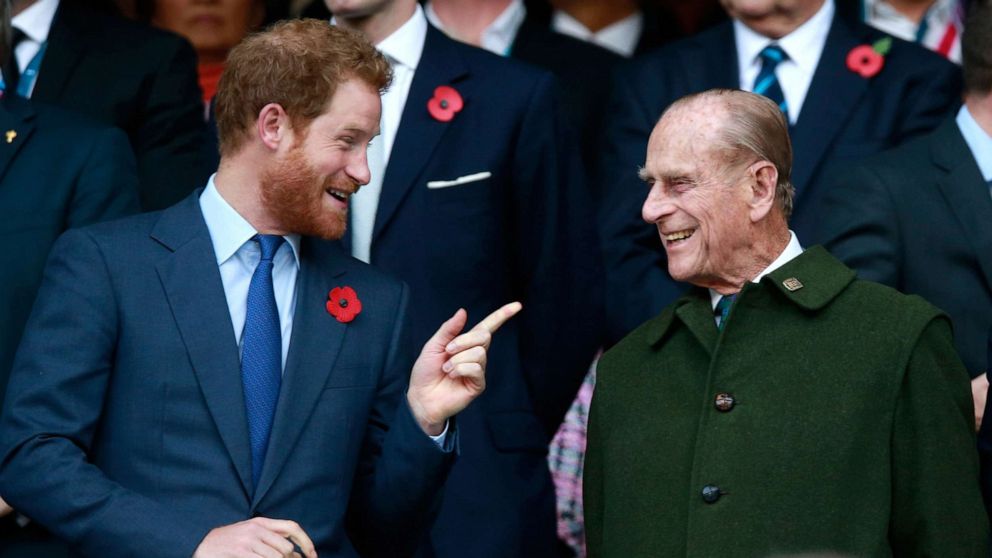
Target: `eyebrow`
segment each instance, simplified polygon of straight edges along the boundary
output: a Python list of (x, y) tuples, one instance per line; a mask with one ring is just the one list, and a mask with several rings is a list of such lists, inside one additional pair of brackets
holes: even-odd
[(652, 179), (649, 173), (645, 167), (639, 167), (637, 175), (639, 179), (645, 182), (650, 182)]

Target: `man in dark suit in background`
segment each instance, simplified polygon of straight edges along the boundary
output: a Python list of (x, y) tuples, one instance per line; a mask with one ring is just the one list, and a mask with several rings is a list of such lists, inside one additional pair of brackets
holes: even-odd
[[(955, 345), (972, 378), (977, 403), (987, 390), (987, 342), (992, 323), (992, 8), (988, 0), (974, 3), (962, 40), (964, 83), (964, 106), (931, 133), (905, 145), (872, 158), (836, 177), (824, 197), (820, 236), (827, 248), (864, 278), (886, 284), (905, 292), (918, 294), (948, 313), (953, 320)], [(976, 414), (980, 418), (985, 405), (977, 404)]]
[(14, 2), (14, 59), (5, 64), (6, 88), (33, 99), (83, 113), (99, 121), (122, 128), (128, 136), (138, 164), (141, 208), (146, 211), (168, 207), (204, 183), (211, 170), (205, 148), (206, 130), (197, 79), (195, 53), (187, 42), (174, 35), (94, 10), (81, 0), (20, 0)]
[(659, 311), (685, 288), (667, 275), (665, 259), (657, 234), (641, 221), (639, 209), (643, 191), (636, 174), (651, 130), (662, 110), (677, 97), (715, 87), (740, 88), (761, 92), (779, 102), (787, 114), (795, 155), (793, 179), (797, 190), (791, 228), (809, 244), (820, 242), (814, 231), (831, 168), (901, 143), (905, 139), (931, 130), (957, 105), (960, 89), (959, 71), (952, 64), (917, 46), (898, 40), (889, 40), (879, 32), (836, 16), (834, 0), (798, 0), (788, 3), (723, 0), (732, 21), (648, 54), (620, 73), (608, 121), (600, 182), (606, 187), (601, 217), (601, 232), (611, 303), (608, 307), (609, 338), (614, 341)]
[(523, 0), (503, 0), (497, 3), (477, 0), (434, 0), (423, 3), (429, 21), (451, 37), (486, 49), (493, 53), (523, 61), (553, 73), (561, 85), (561, 104), (571, 128), (579, 135), (583, 162), (590, 173), (595, 171), (608, 99), (612, 72), (620, 57), (612, 52), (595, 45), (551, 30), (534, 19)]
[(457, 446), (458, 430), (451, 418), (485, 389), (486, 354), (493, 332), (520, 307), (508, 304), (461, 336), (467, 314), (458, 310), (427, 343), (412, 369), (406, 325), (409, 290), (398, 281), (349, 257), (328, 241), (343, 234), (350, 194), (369, 179), (365, 147), (379, 129), (379, 91), (389, 83), (389, 65), (362, 37), (315, 20), (289, 21), (244, 41), (230, 54), (217, 100), (222, 162), (205, 189), (164, 211), (70, 231), (56, 243), (14, 366), (0, 428), (0, 490), (11, 503), (87, 556), (209, 557), (290, 556), (322, 557), (407, 556), (424, 535)]
[[(429, 25), (421, 7), (413, 0), (327, 0), (335, 24), (361, 29), (391, 61), (396, 81), (383, 98), (382, 136), (369, 148), (373, 182), (353, 198), (352, 225), (345, 240), (354, 255), (400, 277), (411, 286), (414, 340), (427, 340), (432, 322), (463, 304), (471, 312), (486, 312), (512, 293), (528, 309), (505, 329), (503, 340), (490, 354), (490, 387), (476, 405), (459, 417), (463, 451), (447, 482), (442, 509), (430, 539), (437, 557), (554, 557), (556, 541), (554, 495), (546, 459), (548, 443), (578, 389), (599, 341), (600, 296), (593, 224), (578, 153), (563, 131), (555, 80), (550, 74), (453, 40)], [(452, 263), (451, 253), (462, 257)]]

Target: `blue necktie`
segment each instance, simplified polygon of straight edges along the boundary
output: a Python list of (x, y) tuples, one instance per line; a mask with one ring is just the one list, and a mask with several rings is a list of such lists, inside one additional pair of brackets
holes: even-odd
[(257, 488), (268, 444), (281, 382), (282, 344), (279, 314), (274, 295), (272, 273), (274, 256), (284, 239), (276, 235), (257, 235), (252, 239), (260, 244), (261, 258), (252, 276), (247, 297), (247, 309), (243, 337), (241, 368), (251, 447), (253, 488)]
[(788, 121), (788, 107), (781, 87), (775, 73), (775, 69), (780, 62), (788, 59), (788, 55), (777, 45), (772, 44), (764, 48), (759, 54), (762, 64), (754, 85), (753, 92), (767, 97), (779, 105), (781, 110)]
[(733, 294), (731, 295), (725, 295), (720, 298), (714, 310), (714, 314), (717, 321), (717, 328), (722, 331), (725, 325), (734, 301), (736, 300), (737, 294)]

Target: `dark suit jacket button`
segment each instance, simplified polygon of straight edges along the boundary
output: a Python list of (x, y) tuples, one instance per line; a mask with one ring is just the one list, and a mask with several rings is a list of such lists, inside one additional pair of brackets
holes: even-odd
[(715, 396), (714, 405), (718, 411), (725, 412), (732, 410), (735, 404), (735, 399), (730, 393), (720, 393)]
[(707, 485), (702, 488), (701, 494), (704, 501), (709, 504), (713, 504), (719, 500), (721, 496), (721, 492), (720, 488), (714, 485)]

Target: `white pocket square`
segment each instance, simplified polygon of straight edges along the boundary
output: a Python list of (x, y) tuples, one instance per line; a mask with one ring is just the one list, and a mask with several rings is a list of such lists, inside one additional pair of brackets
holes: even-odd
[(438, 189), (461, 185), (483, 180), (491, 177), (492, 173), (488, 171), (485, 171), (460, 177), (453, 180), (431, 181), (427, 182), (427, 187), (431, 189)]

